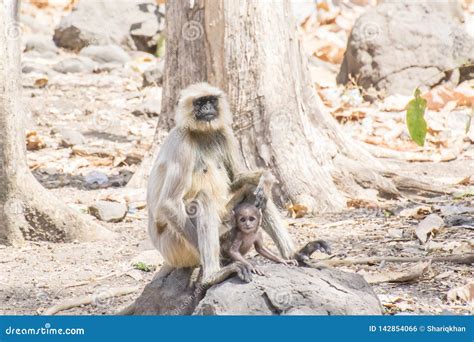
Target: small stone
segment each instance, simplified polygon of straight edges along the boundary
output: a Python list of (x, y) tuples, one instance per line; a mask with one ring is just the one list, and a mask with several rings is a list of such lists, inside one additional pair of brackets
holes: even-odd
[(163, 82), (163, 65), (164, 64), (160, 63), (158, 64), (150, 67), (144, 71), (143, 76), (143, 87), (152, 86), (161, 86)]
[(107, 183), (109, 180), (108, 176), (105, 174), (101, 172), (97, 171), (90, 171), (85, 177), (85, 181), (89, 184), (96, 184), (101, 185)]
[(26, 62), (27, 63), (22, 63), (22, 73), (26, 74), (28, 73), (32, 73), (45, 74), (47, 71), (45, 67), (38, 64)]
[(136, 116), (143, 116), (154, 117), (158, 116), (161, 110), (161, 101), (159, 100), (152, 99), (146, 101), (133, 111), (132, 114)]
[(388, 228), (388, 233), (390, 237), (398, 239), (401, 238), (403, 238), (403, 229), (390, 228), (389, 230)]
[(88, 57), (97, 62), (102, 63), (118, 63), (123, 64), (127, 62), (131, 59), (129, 55), (118, 45), (109, 45), (101, 46), (95, 45), (91, 45), (84, 48), (80, 51), (80, 55)]
[(24, 52), (31, 51), (36, 51), (40, 53), (47, 52), (52, 52), (56, 53), (58, 49), (51, 38), (47, 36), (41, 35), (31, 35), (26, 38), (25, 48)]
[(93, 205), (89, 207), (89, 213), (102, 221), (109, 222), (118, 222), (122, 221), (125, 217), (127, 213), (127, 206), (124, 204), (116, 202), (102, 201), (98, 201)]
[(61, 141), (61, 146), (66, 147), (72, 147), (72, 146), (85, 144), (86, 141), (84, 136), (79, 132), (73, 130), (65, 129), (60, 131)]
[(64, 74), (71, 73), (92, 73), (95, 67), (95, 63), (91, 59), (87, 58), (75, 57), (73, 58), (69, 58), (64, 60), (57, 63), (53, 66), (53, 70)]

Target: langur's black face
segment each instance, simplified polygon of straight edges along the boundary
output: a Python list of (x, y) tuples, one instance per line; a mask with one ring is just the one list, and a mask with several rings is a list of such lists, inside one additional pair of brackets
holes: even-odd
[(202, 121), (209, 122), (217, 118), (219, 113), (218, 112), (218, 98), (215, 96), (207, 96), (198, 98), (193, 101), (193, 111), (194, 117), (196, 121)]
[(237, 211), (235, 215), (236, 221), (237, 226), (240, 231), (244, 233), (251, 233), (256, 231), (259, 227), (260, 215), (258, 209), (254, 208), (244, 208)]

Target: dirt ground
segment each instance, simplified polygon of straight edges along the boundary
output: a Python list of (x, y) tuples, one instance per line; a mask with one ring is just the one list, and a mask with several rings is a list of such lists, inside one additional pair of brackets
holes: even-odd
[[(90, 74), (63, 74), (52, 72), (52, 65), (76, 54), (60, 51), (55, 55), (32, 52), (23, 53), (23, 63), (31, 64), (44, 72), (23, 74), (23, 80), (28, 129), (34, 132), (41, 142), (41, 148), (28, 152), (28, 162), (38, 180), (71, 207), (95, 219), (87, 213), (88, 206), (100, 199), (120, 201), (129, 205), (126, 219), (118, 223), (99, 222), (118, 235), (111, 241), (61, 243), (29, 242), (21, 249), (0, 245), (0, 315), (35, 315), (66, 299), (87, 295), (92, 295), (92, 303), (60, 312), (66, 315), (90, 315), (113, 314), (137, 297), (143, 287), (152, 279), (153, 273), (135, 269), (133, 263), (143, 257), (143, 252), (153, 250), (146, 231), (145, 189), (128, 189), (124, 186), (151, 144), (158, 118), (140, 111), (141, 105), (148, 101), (155, 101), (155, 109), (158, 114), (162, 88), (156, 87), (142, 88), (142, 70), (157, 59), (137, 53), (128, 65)], [(473, 207), (473, 197), (446, 195), (434, 198), (422, 197), (381, 202), (375, 207), (354, 208), (341, 213), (327, 213), (314, 217), (292, 218), (282, 209), (292, 235), (299, 245), (315, 238), (325, 239), (332, 245), (333, 253), (332, 258), (356, 258), (381, 256), (427, 257), (472, 253), (474, 245), (474, 229), (456, 226), (442, 228), (423, 246), (415, 236), (415, 227), (423, 217), (415, 218), (402, 215), (402, 209), (426, 205), (432, 213), (440, 206)], [(460, 299), (448, 300), (448, 291), (467, 284), (474, 279), (472, 266), (434, 261), (423, 274), (410, 282), (396, 283), (379, 283), (372, 285), (388, 314), (473, 314), (474, 305)], [(397, 160), (382, 159), (383, 164), (396, 168), (398, 173), (442, 183), (450, 183), (473, 175), (474, 165), (473, 144), (461, 155), (452, 161), (443, 163), (410, 163)], [(348, 272), (392, 274), (396, 271), (410, 271), (414, 263), (380, 263), (372, 265), (342, 266)], [(87, 147), (62, 147), (58, 131), (65, 128), (83, 133)], [(121, 297), (105, 298), (114, 289), (127, 286), (139, 286), (136, 292)], [(108, 181), (102, 185), (92, 184), (88, 179), (92, 171), (107, 175)], [(47, 85), (42, 87), (35, 86), (35, 82), (47, 74)], [(473, 212), (462, 216), (474, 225)], [(459, 191), (467, 191), (470, 186), (457, 186)], [(315, 254), (314, 258), (326, 258), (321, 254)]]

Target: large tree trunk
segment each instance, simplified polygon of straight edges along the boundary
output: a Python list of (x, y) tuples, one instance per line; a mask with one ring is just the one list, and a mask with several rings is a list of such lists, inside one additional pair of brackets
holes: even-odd
[(26, 154), (24, 126), (24, 113), (20, 98), (20, 27), (18, 21), (18, 2), (14, 0), (2, 0), (0, 11), (0, 210), (0, 242), (18, 245), (23, 243), (25, 239), (40, 239), (54, 241), (77, 240), (89, 240), (112, 237), (112, 233), (101, 226), (85, 219), (62, 203), (41, 186), (32, 175), (26, 163)]
[[(336, 211), (345, 207), (347, 197), (365, 198), (366, 187), (377, 189), (384, 196), (395, 196), (399, 193), (392, 183), (379, 175), (382, 165), (349, 137), (344, 136), (337, 123), (324, 108), (312, 85), (306, 63), (302, 56), (289, 1), (223, 1), (199, 0), (195, 1), (169, 1), (166, 5), (167, 24), (166, 28), (167, 44), (162, 111), (160, 125), (168, 128), (173, 125), (173, 111), (179, 90), (194, 82), (206, 81), (227, 91), (234, 114), (234, 126), (246, 167), (250, 169), (261, 168), (271, 169), (280, 181), (280, 202), (290, 201), (307, 206), (310, 211)], [(143, 179), (143, 169), (131, 183), (141, 185), (137, 178)]]

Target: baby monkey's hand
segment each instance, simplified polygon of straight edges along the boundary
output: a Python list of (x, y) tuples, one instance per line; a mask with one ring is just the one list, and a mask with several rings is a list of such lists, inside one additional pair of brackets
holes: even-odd
[(297, 266), (299, 265), (297, 260), (293, 259), (289, 259), (291, 260), (283, 260), (282, 263), (287, 266)]

